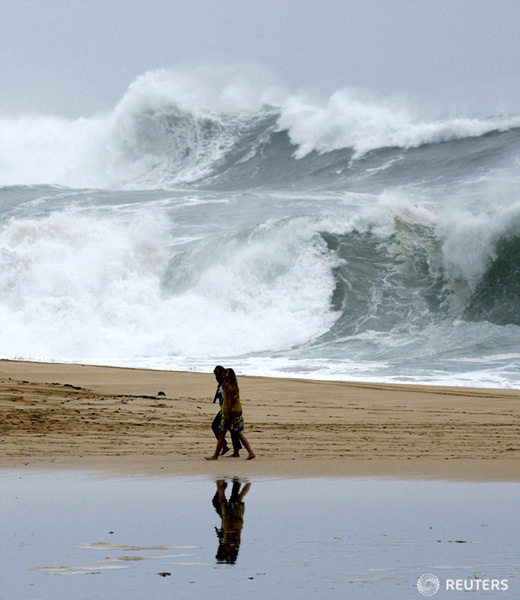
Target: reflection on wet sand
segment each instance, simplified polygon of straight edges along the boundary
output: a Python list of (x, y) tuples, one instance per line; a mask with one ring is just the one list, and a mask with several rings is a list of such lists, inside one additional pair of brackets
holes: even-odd
[(241, 534), (244, 522), (244, 518), (245, 504), (243, 500), (251, 487), (251, 483), (245, 483), (242, 487), (242, 482), (238, 479), (234, 478), (232, 481), (232, 487), (229, 499), (226, 496), (226, 489), (228, 485), (226, 481), (222, 479), (216, 481), (217, 490), (212, 501), (214, 507), (217, 513), (221, 518), (221, 524), (220, 528), (215, 527), (219, 543), (216, 557), (217, 563), (224, 564), (235, 564), (237, 559), (241, 540)]
[[(447, 580), (508, 579), (512, 597), (518, 598), (520, 522), (517, 513), (519, 485), (514, 483), (497, 484), (359, 479), (255, 480), (254, 495), (247, 481), (227, 477), (218, 481), (195, 478), (106, 477), (105, 472), (87, 476), (74, 472), (0, 472), (2, 540), (0, 552), (0, 599), (29, 598), (68, 600), (72, 598), (106, 598), (142, 600), (153, 598), (217, 598), (232, 595), (254, 600), (279, 598), (282, 590), (289, 590), (289, 599), (308, 600), (319, 598), (354, 598), (358, 600), (420, 598), (416, 583), (423, 574), (434, 574), (445, 588)], [(244, 530), (244, 500), (248, 502), (247, 525)]]

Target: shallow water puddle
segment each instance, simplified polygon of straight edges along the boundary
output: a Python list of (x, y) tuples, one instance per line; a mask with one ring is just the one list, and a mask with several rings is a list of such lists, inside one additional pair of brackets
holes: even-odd
[[(282, 598), (421, 598), (416, 582), (422, 574), (434, 574), (440, 581), (439, 598), (463, 592), (445, 590), (447, 580), (482, 581), (488, 579), (507, 580), (507, 588), (498, 597), (517, 598), (520, 592), (520, 523), (517, 514), (520, 485), (512, 483), (469, 483), (381, 480), (374, 479), (224, 480), (215, 481), (185, 477), (109, 477), (77, 472), (2, 472), (0, 478), (3, 500), (0, 513), (2, 527), (0, 600), (25, 599), (30, 600), (192, 598), (213, 598), (223, 594), (261, 599)], [(472, 597), (497, 597), (498, 592), (479, 590)]]

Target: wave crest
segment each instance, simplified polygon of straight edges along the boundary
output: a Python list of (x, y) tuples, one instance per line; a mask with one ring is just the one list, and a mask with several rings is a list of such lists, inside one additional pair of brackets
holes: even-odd
[[(146, 73), (135, 80), (116, 107), (108, 113), (75, 120), (49, 116), (2, 117), (0, 132), (0, 185), (48, 183), (76, 187), (124, 188), (168, 188), (185, 183), (201, 182), (228, 172), (231, 167), (243, 175), (240, 166), (255, 159), (255, 170), (264, 159), (264, 150), (269, 146), (279, 145), (275, 162), (290, 166), (294, 176), (302, 176), (307, 165), (294, 166), (293, 162), (315, 153), (325, 154), (344, 149), (350, 149), (350, 158), (358, 158), (373, 150), (390, 147), (409, 148), (478, 136), (520, 127), (520, 117), (495, 117), (487, 119), (460, 118), (429, 122), (415, 117), (407, 106), (396, 101), (368, 99), (342, 89), (323, 102), (290, 92), (270, 83), (259, 73), (252, 74), (238, 68), (220, 69), (199, 68), (188, 71), (163, 70)], [(252, 181), (244, 176), (240, 182), (246, 185)], [(283, 139), (271, 136), (275, 128)]]
[(0, 256), (3, 266), (0, 275), (0, 317), (4, 325), (0, 333), (0, 342), (6, 356), (17, 356), (66, 359), (94, 356), (107, 360), (118, 357), (175, 356), (222, 356), (275, 348), (280, 349), (304, 342), (328, 330), (336, 316), (330, 310), (330, 298), (333, 282), (330, 268), (333, 261), (318, 237), (298, 220), (283, 220), (224, 238), (212, 236), (183, 251), (176, 249), (165, 215), (140, 212), (132, 217), (89, 214), (67, 209), (39, 219), (12, 219), (0, 233)]
[(297, 146), (296, 157), (301, 158), (313, 151), (324, 153), (345, 148), (352, 148), (355, 152), (355, 157), (359, 157), (372, 150), (388, 147), (413, 148), (428, 144), (432, 144), (472, 137), (477, 137), (495, 131), (499, 132), (520, 126), (520, 118), (515, 116), (503, 116), (484, 119), (459, 118), (430, 122), (422, 121), (414, 117), (407, 107), (394, 102), (362, 100), (346, 90), (339, 90), (323, 106), (310, 104), (304, 97), (290, 97), (282, 104), (278, 127), (282, 130), (286, 130), (293, 144)]

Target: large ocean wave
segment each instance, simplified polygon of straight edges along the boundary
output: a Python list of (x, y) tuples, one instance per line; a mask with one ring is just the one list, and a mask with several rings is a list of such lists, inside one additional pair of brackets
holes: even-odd
[(513, 131), (514, 136), (504, 141), (517, 147), (520, 137), (520, 116), (498, 116), (482, 119), (470, 118), (426, 119), (417, 115), (402, 101), (370, 98), (348, 90), (340, 90), (327, 99), (292, 94), (280, 87), (263, 83), (237, 69), (218, 70), (194, 69), (189, 72), (161, 70), (144, 74), (135, 81), (115, 108), (105, 113), (78, 119), (49, 116), (2, 116), (0, 131), (0, 185), (24, 185), (41, 184), (114, 189), (166, 189), (189, 183), (214, 184), (222, 181), (243, 186), (288, 183), (295, 179), (326, 171), (330, 177), (349, 174), (355, 162), (369, 153), (387, 148), (408, 149), (482, 137), (488, 134)]
[(439, 217), (423, 209), (382, 202), (345, 232), (338, 232), (337, 228), (320, 233), (339, 263), (334, 269), (335, 285), (331, 306), (339, 316), (327, 337), (350, 336), (370, 331), (389, 332), (398, 330), (409, 333), (435, 324), (460, 321), (483, 321), (499, 325), (520, 324), (520, 203), (497, 212), (475, 215), (459, 212), (455, 220), (452, 215)]
[(49, 356), (72, 359), (82, 356), (96, 356), (103, 359), (179, 354), (216, 356), (285, 347), (304, 342), (328, 330), (334, 319), (329, 307), (333, 280), (331, 269), (333, 257), (328, 256), (322, 240), (297, 222), (272, 224), (237, 234), (224, 241), (212, 235), (189, 250), (179, 249), (164, 225), (167, 221), (160, 213), (148, 218), (142, 214), (129, 220), (119, 216), (102, 219), (66, 210), (38, 220), (12, 219), (0, 234), (0, 254), (2, 261), (0, 288), (2, 295), (0, 345), (9, 356)]
[(1, 356), (176, 368), (208, 368), (216, 361), (235, 365), (242, 373), (303, 375), (339, 379), (359, 378), (495, 385), (520, 385), (519, 353), (520, 341), (520, 117), (427, 119), (398, 99), (378, 99), (343, 89), (324, 99), (291, 93), (257, 75), (252, 80), (239, 69), (195, 69), (189, 72), (157, 71), (139, 77), (112, 111), (82, 119), (44, 116), (2, 117), (0, 133), (0, 327)]
[(196, 235), (192, 238), (175, 236), (161, 206), (135, 212), (65, 209), (38, 218), (12, 217), (0, 231), (1, 346), (5, 355), (73, 360), (90, 356), (103, 361), (157, 356), (221, 357), (267, 352), (281, 352), (305, 346), (331, 348), (344, 341), (382, 334), (387, 340), (408, 339), (431, 327), (451, 327), (459, 321), (520, 326), (520, 204), (492, 214), (460, 215), (457, 220), (439, 217), (425, 209), (383, 198), (356, 217), (329, 213), (318, 213), (270, 220), (251, 227)]

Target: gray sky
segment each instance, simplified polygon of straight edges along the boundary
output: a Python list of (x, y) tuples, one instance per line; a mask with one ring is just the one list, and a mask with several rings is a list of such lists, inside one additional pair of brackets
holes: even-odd
[(500, 112), (520, 113), (520, 0), (105, 0), (0, 0), (0, 110), (11, 114), (29, 111), (80, 116), (112, 107), (138, 75), (148, 70), (180, 66), (188, 61), (209, 61), (226, 64), (258, 62), (276, 74), (281, 83), (293, 90), (311, 89), (329, 94), (341, 87), (362, 87), (383, 95), (404, 94), (447, 113), (486, 116)]

